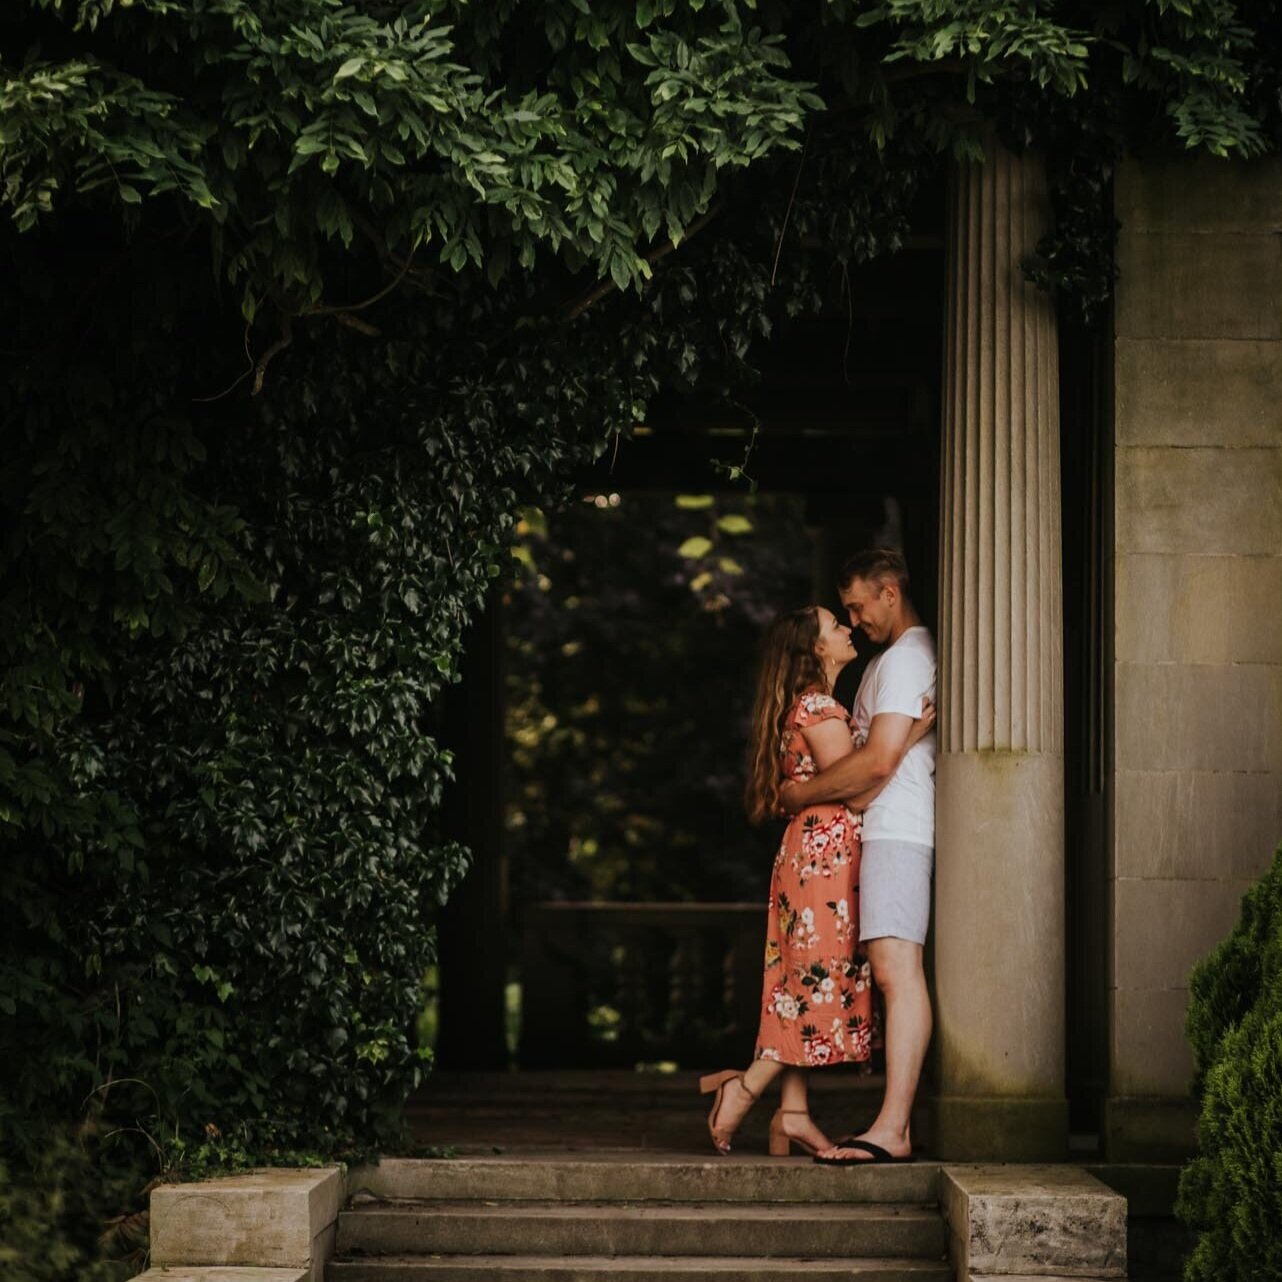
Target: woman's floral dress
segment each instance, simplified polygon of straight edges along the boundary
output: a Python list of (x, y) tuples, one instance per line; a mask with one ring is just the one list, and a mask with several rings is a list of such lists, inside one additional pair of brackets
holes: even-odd
[[(809, 807), (790, 819), (774, 864), (770, 888), (761, 1021), (754, 1057), (810, 1067), (870, 1060), (873, 1042), (873, 994), (870, 964), (858, 947), (858, 878), (860, 862), (860, 817), (839, 803)], [(801, 728), (832, 718), (849, 723), (845, 709), (827, 693), (812, 690), (802, 695), (791, 710), (780, 752), (783, 777), (804, 782), (817, 773)]]

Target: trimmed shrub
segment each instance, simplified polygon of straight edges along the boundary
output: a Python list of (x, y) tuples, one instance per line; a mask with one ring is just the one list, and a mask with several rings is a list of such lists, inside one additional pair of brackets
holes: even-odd
[(1182, 1173), (1176, 1214), (1200, 1236), (1185, 1269), (1186, 1282), (1255, 1282), (1282, 1277), (1282, 1059), (1282, 851), (1280, 847), (1268, 872), (1244, 897), (1242, 917), (1232, 933), (1193, 973), (1187, 1029), (1194, 1051), (1202, 1108), (1198, 1126), (1199, 1154)]
[(120, 1212), (136, 1195), (137, 1175), (127, 1143), (123, 1150), (110, 1139), (104, 1148), (88, 1130), (75, 1133), (51, 1132), (46, 1148), (34, 1164), (14, 1167), (0, 1159), (0, 1276), (7, 1282), (122, 1282), (145, 1264), (147, 1242), (147, 1211)]

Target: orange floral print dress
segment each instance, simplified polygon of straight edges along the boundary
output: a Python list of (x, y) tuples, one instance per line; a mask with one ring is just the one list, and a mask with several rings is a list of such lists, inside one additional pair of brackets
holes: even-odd
[[(869, 1061), (873, 1044), (873, 990), (870, 964), (858, 945), (858, 880), (860, 861), (860, 817), (839, 803), (809, 807), (790, 820), (774, 863), (770, 887), (761, 1021), (754, 1057), (807, 1067)], [(791, 710), (780, 751), (783, 777), (802, 782), (817, 773), (801, 728), (832, 718), (849, 722), (844, 708), (829, 695), (816, 690), (804, 693)]]

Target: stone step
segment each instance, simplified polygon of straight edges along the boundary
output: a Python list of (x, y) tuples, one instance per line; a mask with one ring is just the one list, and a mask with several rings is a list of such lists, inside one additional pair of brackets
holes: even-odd
[[(701, 1156), (710, 1151), (704, 1122), (711, 1099), (698, 1094), (698, 1072), (657, 1073), (614, 1070), (542, 1071), (458, 1073), (434, 1071), (406, 1105), (405, 1116), (416, 1143), (472, 1154), (538, 1148), (563, 1152), (628, 1148), (652, 1153), (666, 1151)], [(810, 1095), (816, 1121), (831, 1135), (856, 1133), (868, 1127), (878, 1112), (885, 1079), (843, 1065), (811, 1074)], [(775, 1099), (749, 1113), (737, 1138), (741, 1152), (764, 1155), (766, 1134)], [(931, 1118), (923, 1103), (913, 1114), (913, 1134), (927, 1151), (932, 1143)]]
[(737, 1256), (715, 1258), (582, 1256), (571, 1258), (507, 1255), (395, 1257), (330, 1261), (326, 1282), (479, 1282), (491, 1278), (504, 1282), (648, 1282), (659, 1277), (665, 1282), (703, 1282), (714, 1278), (724, 1282), (780, 1282), (784, 1279), (804, 1278), (811, 1282), (950, 1282), (951, 1271), (946, 1261), (903, 1258), (818, 1260), (793, 1257), (762, 1258)]
[(154, 1266), (135, 1276), (135, 1282), (310, 1282), (310, 1268), (293, 1268), (220, 1265), (206, 1266), (172, 1265), (168, 1266)]
[[(700, 1071), (685, 1070), (669, 1073), (648, 1073), (620, 1070), (585, 1070), (498, 1072), (452, 1072), (434, 1069), (411, 1099), (411, 1105), (436, 1100), (455, 1100), (482, 1103), (515, 1099), (544, 1104), (551, 1098), (608, 1101), (614, 1107), (695, 1098)], [(885, 1084), (883, 1075), (863, 1073), (852, 1067), (836, 1066), (810, 1074), (809, 1089), (812, 1096), (866, 1095), (879, 1099)]]
[(757, 1256), (942, 1258), (946, 1250), (943, 1220), (936, 1206), (831, 1202), (798, 1204), (557, 1202), (553, 1201), (463, 1202), (441, 1200), (370, 1204), (343, 1211), (338, 1220), (337, 1255), (492, 1254), (574, 1256)]
[(935, 1203), (938, 1198), (938, 1164), (925, 1162), (885, 1166), (825, 1167), (804, 1158), (766, 1158), (744, 1155), (703, 1159), (673, 1155), (611, 1154), (535, 1155), (526, 1153), (517, 1158), (500, 1156), (436, 1160), (387, 1158), (378, 1164), (354, 1169), (348, 1177), (348, 1190), (386, 1200), (555, 1200), (563, 1202), (750, 1202)]
[[(522, 1116), (556, 1114), (564, 1117), (587, 1112), (634, 1116), (644, 1113), (675, 1118), (706, 1112), (708, 1100), (698, 1094), (699, 1073), (683, 1072), (670, 1074), (547, 1072), (452, 1074), (433, 1072), (406, 1105), (407, 1114), (418, 1117), (452, 1116)], [(841, 1069), (830, 1069), (811, 1075), (810, 1094), (817, 1111), (842, 1117), (876, 1111), (883, 1092), (885, 1078)]]
[[(713, 1156), (703, 1111), (676, 1118), (651, 1114), (632, 1116), (617, 1113), (555, 1112), (484, 1116), (446, 1114), (430, 1117), (415, 1114), (407, 1117), (416, 1144), (452, 1149), (467, 1156), (535, 1151), (569, 1153), (626, 1149), (647, 1154), (680, 1153), (692, 1158)], [(762, 1109), (750, 1114), (736, 1135), (734, 1143), (736, 1155), (766, 1157), (770, 1111)], [(868, 1126), (877, 1110), (815, 1112), (816, 1121), (830, 1135), (857, 1133)]]

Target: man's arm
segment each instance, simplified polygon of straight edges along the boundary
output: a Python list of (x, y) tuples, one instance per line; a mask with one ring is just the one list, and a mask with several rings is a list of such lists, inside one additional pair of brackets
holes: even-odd
[(913, 724), (913, 718), (900, 713), (882, 713), (873, 719), (866, 743), (835, 762), (810, 781), (790, 784), (783, 789), (781, 801), (788, 812), (794, 814), (808, 806), (843, 801), (854, 798), (875, 789), (878, 793), (890, 779), (902, 758)]

